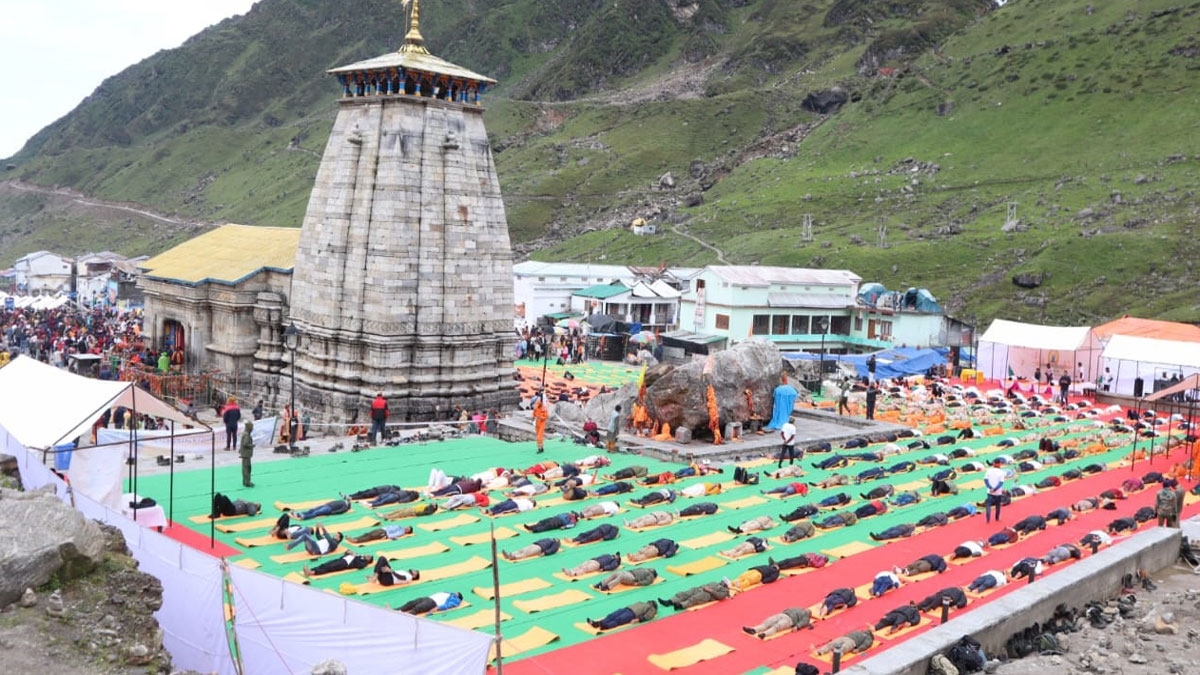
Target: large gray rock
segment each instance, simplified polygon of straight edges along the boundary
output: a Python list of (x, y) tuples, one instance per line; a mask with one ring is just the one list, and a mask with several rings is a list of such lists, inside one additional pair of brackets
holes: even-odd
[[(754, 340), (741, 343), (715, 355), (711, 378), (717, 400), (721, 423), (746, 421), (753, 416), (767, 421), (771, 417), (774, 389), (782, 382), (783, 368), (781, 354), (773, 343), (763, 340)], [(703, 375), (704, 361), (693, 361), (680, 366), (660, 365), (647, 370), (647, 406), (652, 419), (667, 422), (673, 429), (684, 425), (695, 432), (707, 428), (709, 423), (706, 395), (709, 377)]]
[(26, 588), (36, 588), (46, 583), (56, 574), (64, 581), (90, 573), (104, 556), (105, 538), (100, 526), (46, 492), (19, 492), (0, 489), (0, 609), (18, 600)]
[(311, 671), (311, 675), (347, 675), (347, 670), (344, 664), (336, 660), (331, 659), (322, 662), (313, 667)]

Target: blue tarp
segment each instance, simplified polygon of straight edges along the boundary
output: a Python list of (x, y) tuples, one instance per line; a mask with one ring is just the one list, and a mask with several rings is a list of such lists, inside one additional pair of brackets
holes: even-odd
[[(923, 374), (931, 367), (947, 363), (943, 350), (905, 347), (897, 347), (892, 349), (875, 352), (877, 380)], [(871, 354), (826, 356), (825, 361), (836, 359), (839, 363), (847, 363), (854, 366), (859, 377), (868, 377), (867, 361)], [(822, 357), (818, 354), (800, 353), (786, 353), (782, 356), (788, 359), (817, 361)]]
[(789, 418), (793, 412), (796, 399), (798, 398), (798, 392), (792, 385), (782, 384), (775, 388), (773, 395), (773, 411), (772, 418), (765, 429), (779, 429)]

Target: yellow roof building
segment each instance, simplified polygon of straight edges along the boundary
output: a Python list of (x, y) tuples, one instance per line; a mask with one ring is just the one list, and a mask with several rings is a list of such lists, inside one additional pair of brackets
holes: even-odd
[(141, 264), (145, 277), (189, 285), (212, 283), (234, 285), (262, 270), (290, 273), (294, 266), (301, 232), (300, 228), (263, 227), (227, 224), (185, 242)]

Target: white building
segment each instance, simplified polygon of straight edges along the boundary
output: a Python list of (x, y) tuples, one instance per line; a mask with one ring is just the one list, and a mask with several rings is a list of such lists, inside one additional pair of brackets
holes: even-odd
[[(572, 314), (571, 296), (577, 291), (594, 286), (620, 282), (631, 288), (640, 280), (651, 283), (659, 278), (678, 290), (686, 290), (690, 279), (698, 271), (692, 268), (643, 268), (618, 265), (527, 261), (513, 265), (516, 325), (534, 325), (542, 316), (559, 318)], [(625, 320), (620, 316), (613, 316), (620, 320)]]
[(639, 281), (630, 286), (619, 283), (608, 285), (598, 285), (576, 291), (571, 297), (571, 312), (583, 315), (602, 314), (629, 324), (641, 324), (641, 330), (669, 330), (678, 326), (680, 291), (661, 279), (651, 282)]
[(73, 280), (74, 264), (72, 259), (63, 257), (47, 251), (38, 251), (27, 255), (16, 261), (13, 268), (18, 292), (34, 296), (45, 295), (67, 294), (73, 290)]

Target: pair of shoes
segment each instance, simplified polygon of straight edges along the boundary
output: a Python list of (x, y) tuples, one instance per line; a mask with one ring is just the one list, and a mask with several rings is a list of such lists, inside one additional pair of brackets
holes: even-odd
[(251, 482), (249, 483), (244, 483), (244, 487), (249, 488), (251, 488), (255, 487), (255, 484)]

